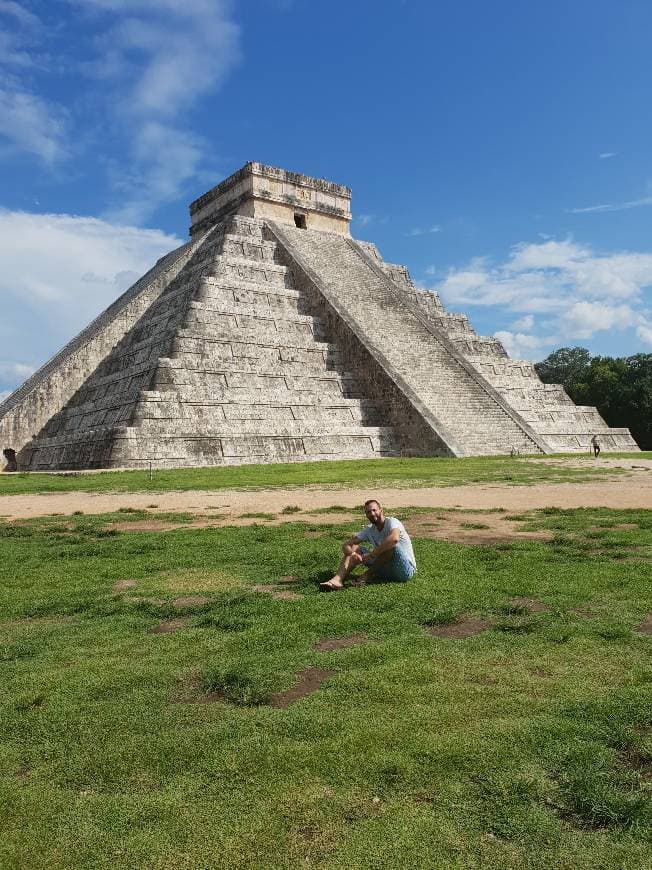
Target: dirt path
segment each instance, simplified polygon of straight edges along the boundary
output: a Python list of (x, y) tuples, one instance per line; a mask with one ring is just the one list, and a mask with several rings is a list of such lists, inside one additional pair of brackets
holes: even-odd
[(212, 511), (235, 517), (252, 512), (277, 513), (290, 504), (307, 511), (330, 506), (359, 507), (371, 495), (390, 507), (404, 506), (482, 508), (504, 508), (510, 512), (551, 506), (565, 508), (589, 507), (636, 508), (652, 509), (652, 473), (642, 462), (640, 468), (632, 467), (627, 475), (594, 483), (539, 484), (530, 486), (472, 485), (435, 488), (414, 488), (342, 489), (307, 488), (286, 490), (238, 491), (234, 490), (167, 492), (101, 493), (71, 492), (7, 496), (0, 496), (0, 517), (11, 519), (26, 518), (51, 514), (69, 515), (76, 511), (92, 514), (101, 514), (127, 507), (167, 512), (173, 511), (205, 514)]

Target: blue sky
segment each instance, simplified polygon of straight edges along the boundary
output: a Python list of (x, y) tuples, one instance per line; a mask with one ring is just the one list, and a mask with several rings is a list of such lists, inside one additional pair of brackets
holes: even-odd
[(540, 359), (558, 346), (580, 344), (597, 353), (621, 355), (652, 351), (652, 192), (649, 34), (652, 30), (650, 0), (548, 0), (547, 4), (502, 0), (346, 0), (0, 0), (0, 396), (15, 387), (164, 253), (187, 237), (187, 203), (251, 159), (348, 184), (353, 190), (354, 237), (375, 241), (387, 261), (406, 264), (420, 286), (438, 290), (450, 310), (465, 311), (481, 334), (497, 334), (516, 358)]

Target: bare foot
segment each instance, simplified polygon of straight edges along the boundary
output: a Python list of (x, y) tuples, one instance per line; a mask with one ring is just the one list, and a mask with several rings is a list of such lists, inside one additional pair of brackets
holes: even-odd
[(337, 578), (333, 578), (330, 580), (326, 581), (319, 584), (320, 590), (326, 592), (337, 591), (343, 589), (343, 585), (342, 581)]

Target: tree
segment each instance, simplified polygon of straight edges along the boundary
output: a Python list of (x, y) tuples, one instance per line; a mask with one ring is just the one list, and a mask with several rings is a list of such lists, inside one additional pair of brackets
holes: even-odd
[(556, 383), (563, 384), (571, 396), (576, 386), (585, 382), (591, 359), (591, 355), (587, 349), (580, 347), (561, 348), (553, 352), (544, 360), (535, 364), (535, 369), (541, 380), (547, 383)]
[(629, 428), (634, 438), (642, 449), (652, 449), (652, 354), (638, 354), (627, 358), (594, 357), (584, 348), (560, 348), (534, 367), (544, 383), (561, 383), (573, 401), (578, 404), (595, 406), (609, 426)]

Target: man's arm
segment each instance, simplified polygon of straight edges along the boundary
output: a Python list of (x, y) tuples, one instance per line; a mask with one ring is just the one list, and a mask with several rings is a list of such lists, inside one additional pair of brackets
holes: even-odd
[(380, 555), (393, 549), (397, 546), (400, 538), (400, 530), (397, 528), (393, 528), (390, 532), (388, 536), (367, 556), (362, 557), (362, 563), (364, 564), (374, 559)]

